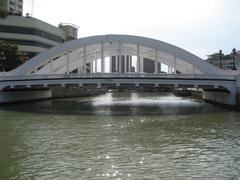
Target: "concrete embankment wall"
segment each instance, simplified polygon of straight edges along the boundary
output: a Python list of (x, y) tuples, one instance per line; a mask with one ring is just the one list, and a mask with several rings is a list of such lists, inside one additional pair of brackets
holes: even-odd
[(106, 92), (106, 90), (104, 89), (90, 88), (92, 89), (80, 87), (58, 87), (56, 88), (51, 88), (52, 93), (52, 97), (55, 98), (62, 98), (73, 97), (90, 96), (95, 95)]
[(52, 94), (51, 90), (22, 90), (20, 91), (4, 91), (0, 92), (0, 103), (8, 103), (24, 101), (37, 100), (43, 99), (52, 98)]
[(0, 103), (9, 103), (25, 101), (29, 101), (46, 99), (55, 98), (61, 98), (76, 97), (89, 96), (96, 95), (101, 93), (105, 93), (107, 91), (104, 89), (91, 88), (73, 87), (55, 87), (55, 88), (36, 90), (18, 90), (4, 91), (0, 91)]

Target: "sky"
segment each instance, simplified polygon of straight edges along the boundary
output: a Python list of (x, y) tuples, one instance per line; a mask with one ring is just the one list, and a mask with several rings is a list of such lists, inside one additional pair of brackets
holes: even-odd
[(142, 36), (157, 39), (177, 46), (187, 50), (200, 57), (206, 59), (207, 55), (217, 52), (222, 49), (225, 54), (230, 53), (233, 48), (240, 49), (240, 40), (239, 36), (240, 24), (240, 15), (239, 10), (240, 4), (240, 0), (66, 0), (24, 0), (24, 14), (28, 13), (33, 14), (33, 17), (40, 19), (56, 26), (61, 23), (71, 23), (79, 26), (79, 38), (89, 36), (111, 34), (124, 34)]

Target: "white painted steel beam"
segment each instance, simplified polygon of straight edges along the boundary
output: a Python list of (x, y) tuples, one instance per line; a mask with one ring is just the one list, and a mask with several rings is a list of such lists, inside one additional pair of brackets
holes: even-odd
[(101, 46), (101, 72), (104, 73), (105, 71), (105, 62), (104, 49), (104, 44), (102, 41)]
[(137, 45), (137, 64), (136, 62), (137, 66), (136, 64), (137, 68), (136, 66), (136, 72), (139, 73), (140, 73), (140, 47), (141, 46)]
[[(105, 35), (101, 36), (95, 36), (83, 38), (65, 43), (59, 45), (51, 49), (36, 56), (17, 68), (9, 72), (3, 74), (8, 75), (25, 75), (29, 74), (37, 69), (42, 66), (43, 66), (42, 72), (46, 72), (49, 71), (49, 66), (48, 64), (49, 60), (57, 58), (54, 62), (54, 73), (55, 69), (59, 69), (57, 65), (59, 60), (65, 62), (62, 57), (63, 57), (71, 51), (70, 61), (72, 65), (74, 56), (72, 52), (80, 52), (81, 61), (83, 65), (83, 52), (79, 51), (82, 48), (86, 46), (92, 46), (91, 52), (93, 52), (92, 56), (88, 55), (87, 63), (91, 63), (97, 59), (104, 59), (104, 54), (111, 56), (118, 56), (121, 61), (121, 55), (126, 55), (137, 56), (138, 60), (137, 72), (140, 73), (140, 55), (147, 58), (154, 59), (154, 53), (150, 52), (150, 49), (158, 49), (159, 53), (159, 59), (164, 60), (163, 64), (164, 63), (183, 73), (193, 73), (192, 67), (196, 68), (195, 69), (194, 73), (203, 74), (214, 74), (212, 75), (230, 74), (229, 72), (221, 70), (206, 62), (200, 58), (182, 49), (167, 43), (160, 41), (143, 37), (136, 36), (122, 35)], [(117, 51), (119, 41), (120, 42), (124, 43), (124, 51), (123, 53), (120, 47), (118, 54)], [(67, 62), (64, 64), (66, 72), (70, 72), (75, 69), (68, 68), (69, 64)], [(109, 48), (102, 48), (104, 43), (109, 43)], [(177, 65), (175, 68), (175, 57), (177, 60)], [(58, 64), (61, 68), (62, 62)], [(119, 67), (119, 72), (121, 72), (121, 68)], [(120, 67), (123, 64), (119, 63)], [(137, 54), (136, 51), (136, 45), (137, 47)], [(64, 72), (62, 71), (55, 71), (58, 72)], [(141, 54), (140, 51), (140, 46), (141, 48)], [(101, 47), (98, 45), (101, 44)], [(103, 67), (104, 70), (104, 64)]]
[(155, 53), (155, 66), (154, 64), (155, 70), (155, 74), (159, 73), (158, 72), (158, 50), (156, 48)]

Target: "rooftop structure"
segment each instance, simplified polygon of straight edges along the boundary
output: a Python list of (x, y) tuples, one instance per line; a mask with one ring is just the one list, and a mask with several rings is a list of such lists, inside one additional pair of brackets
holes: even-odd
[(64, 31), (65, 41), (69, 41), (74, 40), (78, 38), (78, 29), (79, 27), (75, 25), (68, 23), (61, 23), (58, 27)]

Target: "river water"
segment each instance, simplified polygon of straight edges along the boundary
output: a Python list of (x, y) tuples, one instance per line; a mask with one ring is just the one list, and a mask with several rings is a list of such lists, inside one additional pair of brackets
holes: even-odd
[(1, 107), (0, 112), (0, 180), (11, 179), (22, 180), (29, 179), (129, 179), (232, 179), (240, 179), (240, 112), (230, 109), (208, 104), (200, 100), (176, 97), (171, 94), (151, 93), (117, 93), (113, 92), (93, 97), (62, 99), (28, 103)]

